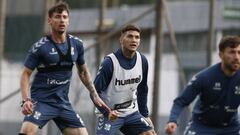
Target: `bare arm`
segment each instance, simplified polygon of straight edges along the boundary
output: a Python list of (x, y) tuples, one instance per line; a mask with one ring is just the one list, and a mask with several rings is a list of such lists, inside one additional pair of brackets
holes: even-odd
[(90, 74), (86, 64), (82, 64), (84, 65), (79, 65), (77, 66), (78, 70), (78, 74), (82, 82), (88, 90), (90, 93), (91, 94), (92, 94), (96, 95), (97, 93), (95, 88), (90, 77)]
[(96, 90), (90, 77), (90, 74), (86, 64), (82, 64), (84, 65), (77, 65), (78, 70), (78, 74), (81, 80), (90, 93), (90, 96), (93, 101), (95, 104), (96, 105), (105, 109), (109, 112), (112, 110), (101, 100), (101, 99), (98, 95)]
[(28, 99), (30, 99), (29, 90), (30, 77), (32, 73), (32, 70), (28, 68), (24, 67), (21, 77), (20, 84), (22, 99), (23, 102), (24, 100), (22, 107), (22, 113), (25, 115), (31, 114), (33, 111), (33, 104), (31, 100)]
[(32, 70), (25, 67), (24, 67), (23, 71), (21, 75), (20, 86), (21, 90), (22, 100), (25, 100), (30, 97), (29, 95), (29, 91), (30, 77), (32, 73)]

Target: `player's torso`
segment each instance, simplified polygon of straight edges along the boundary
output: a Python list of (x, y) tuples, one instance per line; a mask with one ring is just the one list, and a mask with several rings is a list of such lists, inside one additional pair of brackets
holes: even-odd
[[(77, 60), (78, 55), (77, 46), (74, 42), (74, 39), (72, 38), (69, 39), (70, 43), (63, 44), (59, 46), (57, 46), (59, 49), (58, 51), (55, 44), (44, 37), (38, 42), (34, 44), (35, 48), (38, 49), (37, 52), (39, 56), (38, 58), (39, 64), (37, 68), (38, 71), (35, 76), (33, 83), (31, 87), (31, 93), (32, 97), (45, 102), (45, 101), (50, 102), (68, 102), (68, 93), (70, 84), (70, 80), (72, 75), (72, 66)], [(62, 55), (62, 57), (59, 53), (59, 50), (61, 51)]]
[[(55, 47), (53, 42), (47, 41), (46, 42), (46, 43), (42, 45), (42, 46), (39, 51), (40, 57), (40, 66), (41, 64), (48, 65), (53, 65), (59, 62), (60, 61), (61, 63), (62, 65), (66, 64), (66, 61), (61, 61), (60, 60), (60, 55), (57, 50), (56, 47)], [(75, 45), (71, 39), (70, 40), (70, 47), (71, 47), (70, 51), (72, 62), (76, 62), (78, 54), (76, 47), (76, 43)], [(68, 47), (67, 41), (65, 44), (59, 45), (57, 46), (64, 55), (67, 55), (67, 52), (69, 48)]]
[(137, 93), (137, 88), (140, 83), (142, 80), (142, 64), (141, 57), (139, 53), (137, 53), (137, 57), (135, 66), (133, 68), (129, 69), (124, 69), (120, 64), (117, 58), (114, 54), (109, 55), (113, 62), (113, 69), (114, 69), (111, 81), (106, 91), (106, 95), (104, 98), (109, 106), (113, 109), (122, 110), (126, 110), (126, 108), (132, 108), (133, 110), (137, 110), (137, 104), (136, 102), (137, 98), (136, 91)]
[(217, 108), (221, 106), (223, 106), (226, 110), (231, 112), (236, 111), (240, 103), (240, 74), (239, 74), (232, 77), (231, 78), (221, 77), (209, 78), (203, 85), (201, 98), (204, 102), (205, 104), (214, 105), (211, 107), (215, 107)]
[(236, 118), (234, 117), (236, 116), (238, 111), (238, 107), (240, 103), (240, 75), (239, 73), (233, 77), (227, 77), (223, 75), (212, 75), (210, 76), (202, 82), (202, 89), (201, 93), (200, 98), (195, 107), (199, 109), (196, 110), (201, 110), (200, 117), (201, 120), (207, 122), (208, 124), (224, 126), (225, 125), (234, 124), (238, 123)]

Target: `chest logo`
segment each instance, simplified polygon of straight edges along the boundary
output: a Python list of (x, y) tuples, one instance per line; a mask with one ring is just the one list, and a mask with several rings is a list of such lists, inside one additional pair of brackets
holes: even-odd
[(240, 86), (235, 86), (235, 92), (233, 92), (237, 95), (240, 95)]
[(57, 54), (56, 50), (54, 49), (56, 48), (52, 48), (50, 53), (48, 54), (53, 55)]
[(219, 82), (215, 82), (215, 84), (213, 88), (213, 90), (215, 90), (220, 91), (221, 89), (221, 83)]
[(137, 76), (139, 77), (127, 79), (125, 80), (121, 80), (116, 78), (115, 81), (115, 85), (119, 85), (118, 86), (122, 85), (126, 85), (130, 84), (139, 83), (141, 80), (141, 75)]

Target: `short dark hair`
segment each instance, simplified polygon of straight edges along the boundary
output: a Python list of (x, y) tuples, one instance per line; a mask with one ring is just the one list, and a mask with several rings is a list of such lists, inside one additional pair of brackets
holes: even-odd
[(67, 3), (65, 2), (59, 2), (57, 3), (52, 7), (48, 10), (48, 17), (52, 17), (53, 13), (57, 12), (58, 13), (62, 13), (63, 11), (67, 11), (68, 15), (69, 13), (69, 7)]
[(239, 46), (240, 44), (240, 37), (238, 36), (232, 36), (228, 35), (228, 36), (223, 37), (220, 42), (219, 45), (219, 51), (222, 52), (228, 47), (233, 48), (235, 48)]
[(122, 28), (121, 33), (122, 34), (128, 31), (133, 30), (131, 31), (136, 31), (140, 33), (141, 31), (141, 30), (138, 26), (131, 24), (127, 25), (126, 26)]

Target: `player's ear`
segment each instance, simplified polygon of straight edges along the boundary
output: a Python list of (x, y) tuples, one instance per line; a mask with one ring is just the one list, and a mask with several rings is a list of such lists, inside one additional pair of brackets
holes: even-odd
[(48, 24), (50, 25), (52, 21), (51, 18), (48, 17)]
[(219, 52), (219, 56), (222, 60), (223, 56), (223, 52)]
[(122, 44), (123, 40), (123, 35), (122, 33), (119, 39), (120, 44)]
[(68, 27), (69, 25), (69, 20), (68, 18), (67, 25)]

